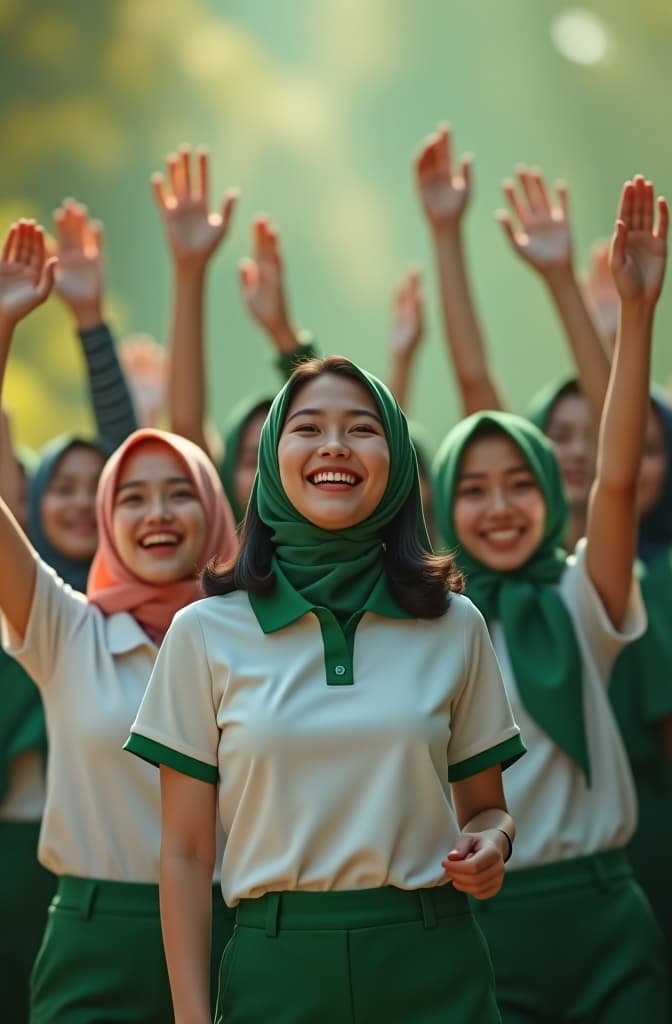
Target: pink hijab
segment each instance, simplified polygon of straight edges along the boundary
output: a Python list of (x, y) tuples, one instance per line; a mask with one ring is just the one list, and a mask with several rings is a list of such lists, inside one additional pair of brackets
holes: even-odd
[[(233, 516), (212, 463), (199, 447), (178, 435), (146, 427), (132, 433), (107, 461), (99, 480), (96, 503), (99, 540), (88, 579), (87, 598), (107, 615), (126, 610), (136, 619), (143, 629), (156, 643), (160, 643), (177, 611), (188, 604), (204, 596), (197, 575), (212, 557), (225, 560), (236, 554), (237, 541)], [(206, 523), (206, 540), (198, 562), (191, 577), (163, 585), (152, 585), (139, 580), (121, 561), (114, 543), (112, 525), (114, 503), (120, 470), (127, 455), (146, 441), (160, 442), (178, 457), (189, 475), (205, 513)]]

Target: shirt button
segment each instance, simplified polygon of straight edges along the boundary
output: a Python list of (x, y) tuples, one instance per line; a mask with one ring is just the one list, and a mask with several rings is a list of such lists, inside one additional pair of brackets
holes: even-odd
[(346, 671), (346, 670), (345, 666), (341, 665), (336, 665), (334, 670), (336, 675), (340, 677), (344, 675)]

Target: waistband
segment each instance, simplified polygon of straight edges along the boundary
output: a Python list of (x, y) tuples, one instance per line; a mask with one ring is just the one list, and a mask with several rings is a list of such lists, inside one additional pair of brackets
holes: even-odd
[(315, 892), (309, 891), (269, 892), (260, 897), (241, 900), (236, 909), (236, 925), (244, 927), (264, 929), (267, 935), (275, 936), (279, 930), (343, 930), (415, 921), (420, 921), (426, 929), (435, 927), (438, 919), (450, 916), (469, 914), (470, 908), (465, 894), (457, 891), (450, 884), (436, 887), (413, 890), (404, 890), (391, 886), (362, 890)]
[(507, 872), (501, 892), (494, 899), (498, 901), (510, 897), (515, 898), (538, 895), (571, 889), (590, 887), (600, 889), (608, 888), (613, 883), (626, 880), (632, 877), (632, 869), (627, 855), (624, 849), (615, 849), (583, 857), (520, 869)]
[[(63, 875), (59, 877), (57, 891), (51, 903), (51, 911), (61, 911), (78, 914), (86, 918), (96, 915), (126, 915), (159, 916), (159, 886), (155, 883), (139, 883), (93, 879), (83, 877)], [(227, 909), (218, 886), (213, 888), (213, 908), (215, 912), (227, 913)]]

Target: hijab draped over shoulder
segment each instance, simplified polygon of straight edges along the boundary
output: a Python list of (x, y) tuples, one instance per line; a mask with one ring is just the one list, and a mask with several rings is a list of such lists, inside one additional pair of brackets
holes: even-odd
[[(540, 430), (527, 419), (505, 412), (475, 413), (457, 424), (441, 444), (434, 463), (436, 525), (447, 547), (455, 549), (457, 562), (467, 579), (466, 592), (489, 622), (501, 623), (518, 691), (526, 712), (581, 769), (588, 783), (590, 770), (583, 710), (581, 658), (571, 618), (556, 587), (566, 565), (566, 553), (562, 547), (568, 511), (557, 462), (552, 447)], [(517, 569), (506, 573), (491, 569), (462, 549), (455, 529), (453, 513), (462, 459), (468, 444), (485, 433), (502, 433), (520, 450), (543, 496), (546, 510), (543, 537), (530, 559)]]

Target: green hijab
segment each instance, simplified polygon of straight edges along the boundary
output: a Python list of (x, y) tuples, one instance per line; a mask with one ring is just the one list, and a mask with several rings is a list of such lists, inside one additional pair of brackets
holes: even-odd
[(259, 412), (267, 412), (273, 401), (272, 396), (257, 395), (247, 397), (236, 404), (229, 414), (223, 426), (222, 437), (224, 445), (224, 453), (222, 461), (219, 467), (219, 475), (226, 496), (232, 509), (236, 524), (242, 523), (245, 513), (245, 508), (240, 505), (236, 497), (235, 478), (242, 436), (250, 420)]
[(384, 573), (382, 532), (398, 513), (412, 491), (415, 497), (419, 538), (430, 551), (422, 514), (416, 456), (409, 435), (406, 418), (391, 393), (381, 381), (346, 360), (341, 360), (350, 367), (353, 375), (373, 397), (381, 418), (390, 453), (389, 477), (383, 497), (374, 512), (363, 522), (342, 531), (325, 530), (308, 521), (291, 504), (282, 486), (278, 460), (278, 444), (288, 409), (294, 396), (289, 385), (285, 385), (274, 400), (262, 430), (259, 454), (259, 466), (251, 500), (255, 501), (260, 518), (271, 530), (275, 553), (274, 560), (294, 588), (312, 605), (329, 608), (342, 624), (363, 607)]
[(551, 412), (558, 401), (568, 395), (582, 395), (576, 378), (567, 376), (548, 383), (537, 392), (530, 401), (526, 410), (526, 415), (542, 432), (546, 433)]
[[(466, 592), (488, 621), (497, 620), (501, 622), (518, 690), (526, 711), (553, 740), (581, 769), (589, 784), (590, 770), (583, 710), (581, 657), (570, 616), (555, 587), (565, 567), (566, 555), (561, 546), (566, 524), (567, 510), (560, 473), (552, 447), (540, 431), (526, 419), (510, 413), (488, 412), (473, 414), (456, 425), (444, 440), (435, 459), (435, 506), (438, 529), (447, 547), (457, 549), (457, 562), (467, 578)], [(530, 559), (517, 570), (504, 573), (492, 570), (460, 548), (453, 520), (453, 509), (463, 453), (471, 440), (484, 430), (499, 432), (511, 440), (522, 453), (534, 476), (544, 499), (546, 510), (545, 528), (540, 544)]]

